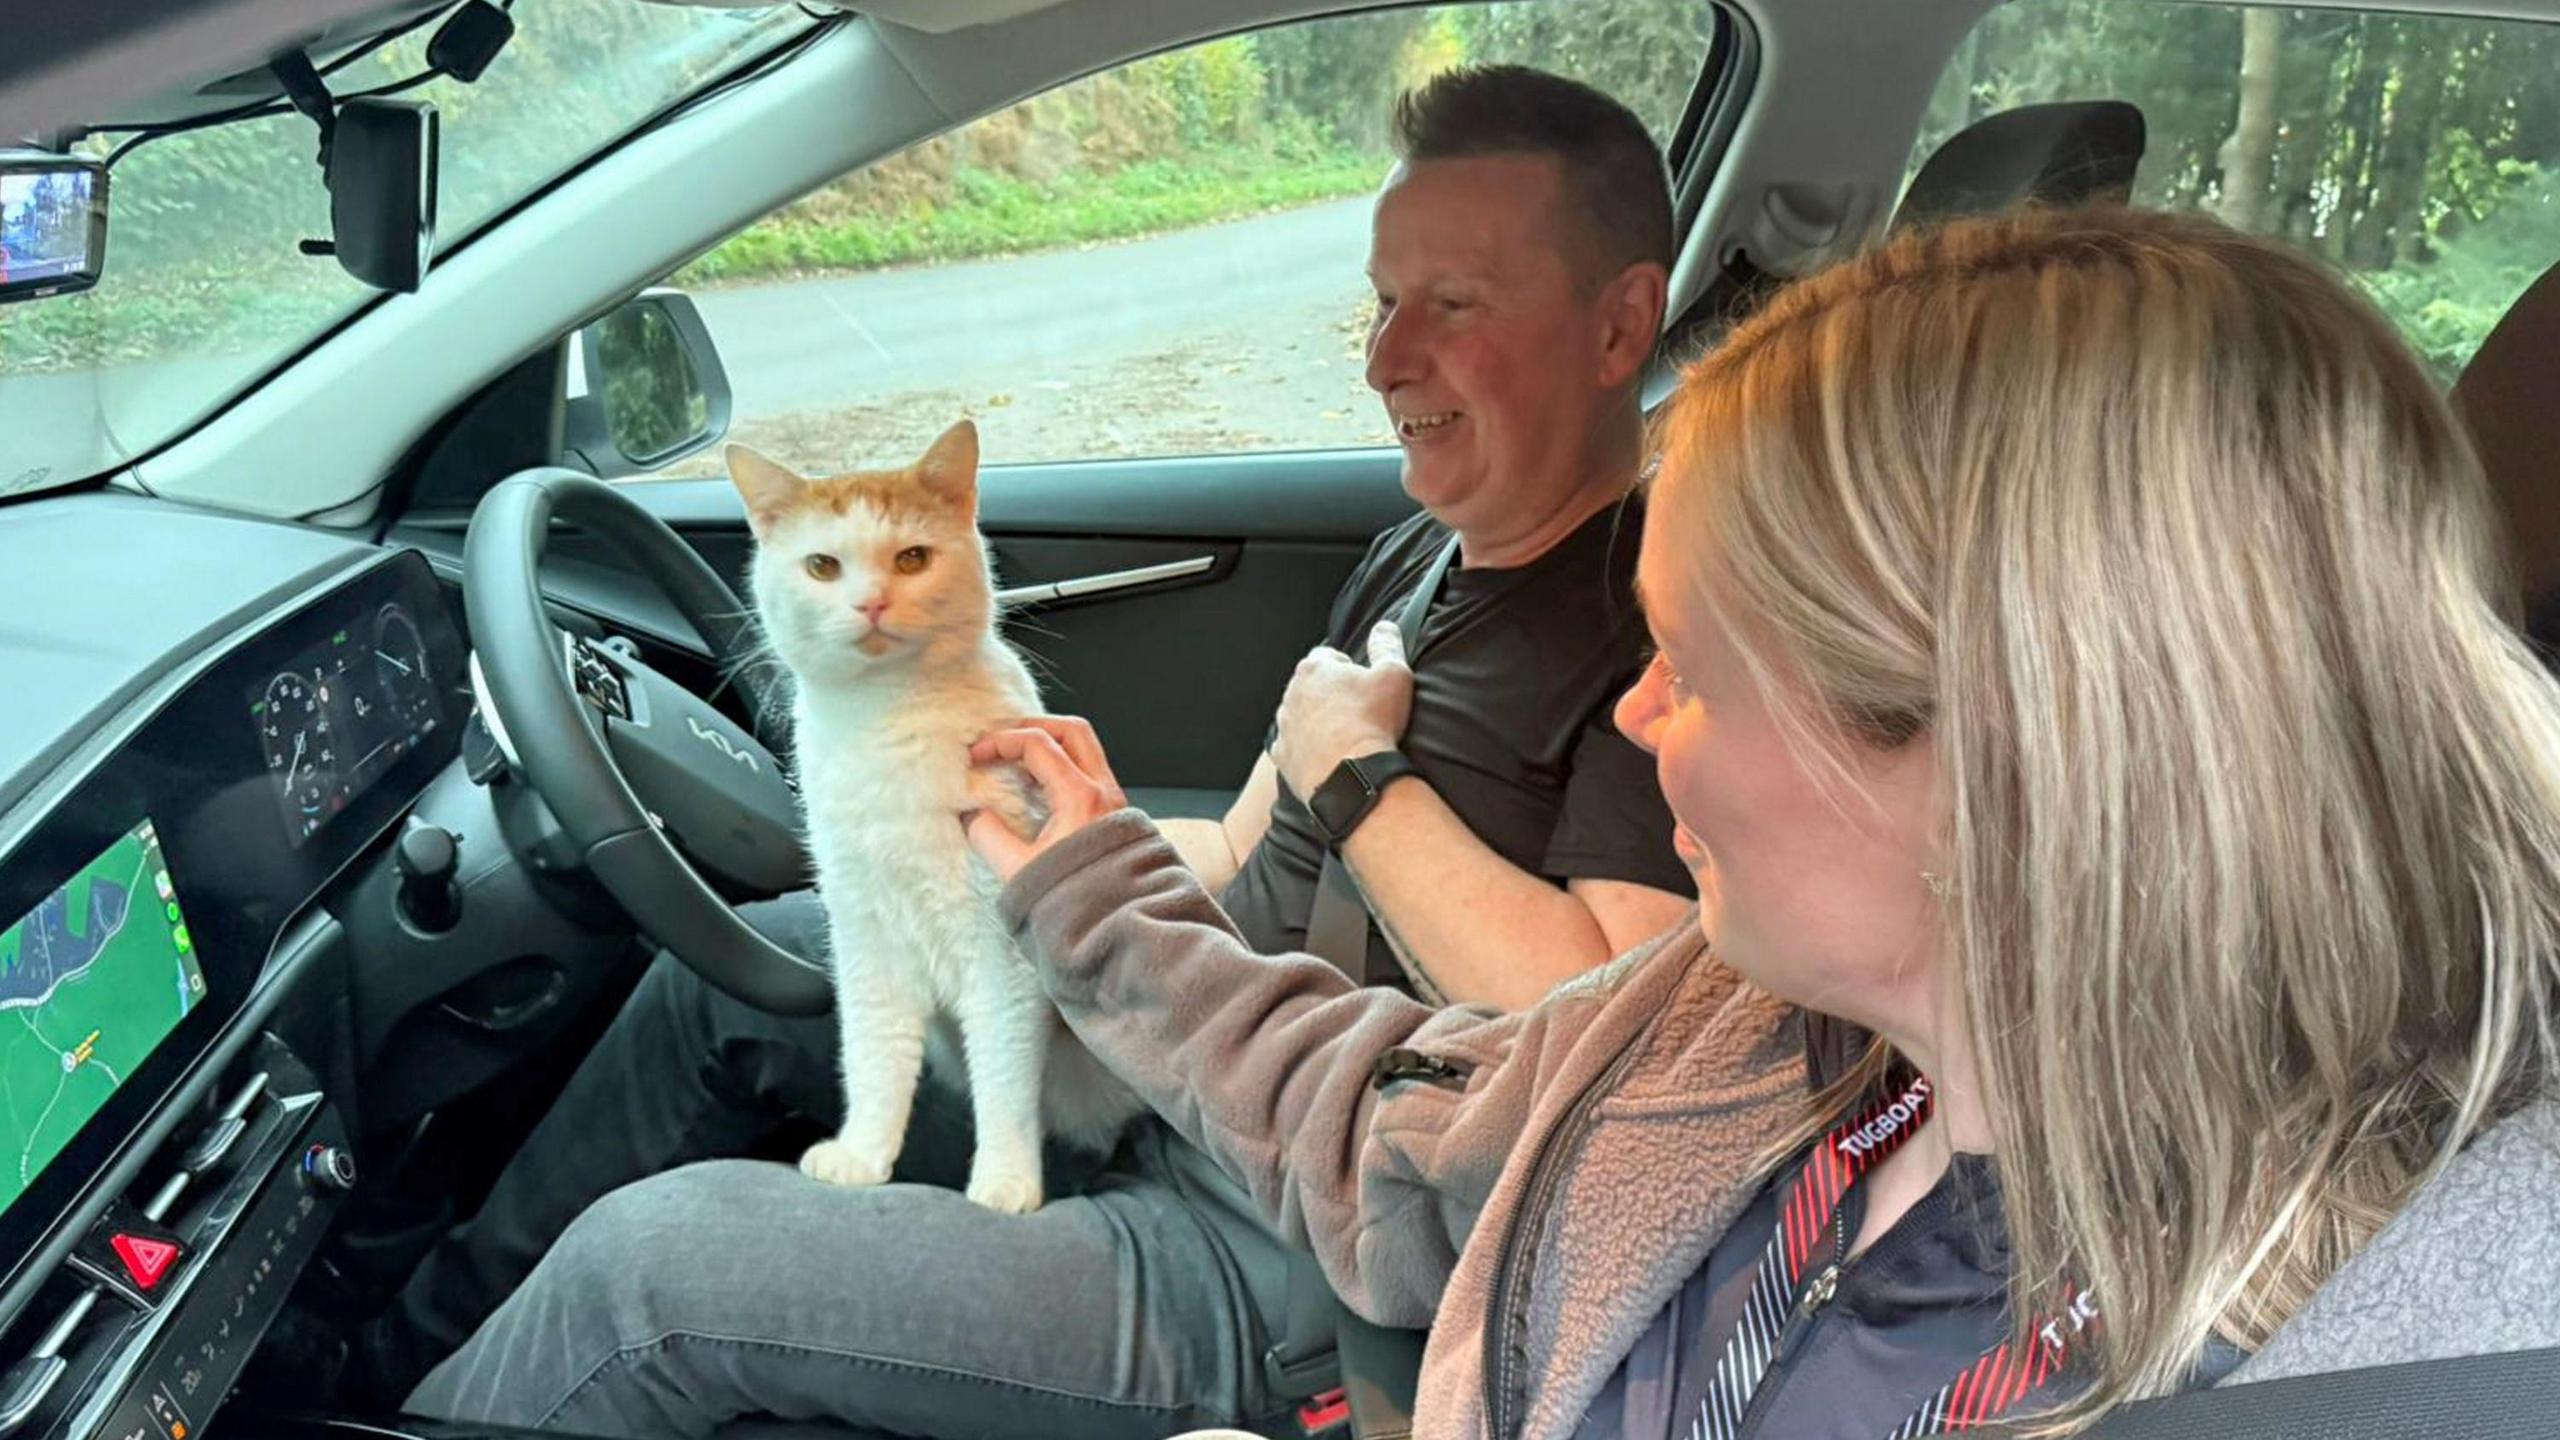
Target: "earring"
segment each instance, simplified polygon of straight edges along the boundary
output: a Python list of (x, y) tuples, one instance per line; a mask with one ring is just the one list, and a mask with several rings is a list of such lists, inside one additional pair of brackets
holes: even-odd
[(1947, 898), (1951, 889), (1951, 883), (1947, 878), (1935, 872), (1925, 870), (1919, 873), (1924, 885), (1934, 897), (1943, 900)]

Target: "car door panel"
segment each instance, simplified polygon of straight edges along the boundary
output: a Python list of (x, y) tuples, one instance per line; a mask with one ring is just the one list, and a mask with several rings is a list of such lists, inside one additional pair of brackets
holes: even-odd
[[(1413, 512), (1392, 450), (1062, 464), (989, 469), (981, 478), (981, 515), (1002, 589), (1031, 593), (1011, 612), (1007, 634), (1031, 656), (1049, 706), (1093, 720), (1125, 785), (1148, 792), (1166, 814), (1216, 814), (1250, 769), (1292, 667), (1322, 636), (1332, 600), (1376, 533)], [(630, 633), (653, 663), (708, 681), (697, 643), (673, 608), (600, 541), (564, 532), (544, 561), (544, 584), (568, 624)], [(752, 545), (736, 492), (718, 479), (635, 482), (627, 493), (685, 537), (723, 575), (743, 577)], [(452, 514), (412, 516), (392, 536), (458, 569), (467, 518)], [(1091, 581), (1162, 569), (1185, 571), (1093, 591)]]

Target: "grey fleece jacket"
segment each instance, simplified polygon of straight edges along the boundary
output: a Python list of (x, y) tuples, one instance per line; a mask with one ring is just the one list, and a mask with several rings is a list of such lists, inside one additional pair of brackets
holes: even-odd
[[(1416, 1436), (1564, 1440), (1638, 1336), (1746, 1206), (1759, 1149), (1798, 1113), (1806, 1080), (1792, 1010), (1711, 959), (1693, 922), (1562, 988), (1527, 1013), (1431, 1008), (1389, 989), (1359, 989), (1321, 960), (1257, 956), (1142, 815), (1127, 811), (1090, 825), (1035, 861), (1004, 890), (1002, 905), (1073, 1031), (1174, 1127), (1232, 1172), (1284, 1238), (1311, 1248), (1348, 1306), (1379, 1325), (1431, 1328), (1415, 1416)], [(2228, 1383), (2450, 1353), (2560, 1345), (2560, 1121), (2544, 1106), (2486, 1137)]]

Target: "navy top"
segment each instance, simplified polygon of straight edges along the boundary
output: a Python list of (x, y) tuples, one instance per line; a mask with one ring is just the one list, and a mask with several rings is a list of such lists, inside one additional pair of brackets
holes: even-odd
[[(1841, 1270), (1834, 1298), (1809, 1318), (1792, 1319), (1747, 1410), (1740, 1436), (1817, 1440), (1880, 1440), (1894, 1433), (1943, 1387), (2009, 1336), (2006, 1312), (2007, 1242), (1990, 1157), (1958, 1153), (1938, 1183), (1882, 1236)], [(1576, 1440), (1689, 1440), (1699, 1429), (1701, 1402), (1737, 1324), (1756, 1269), (1776, 1225), (1779, 1197), (1800, 1166), (1782, 1167), (1643, 1334), (1586, 1413)], [(1863, 1221), (1865, 1186), (1852, 1185), (1842, 1199), (1842, 1218), (1853, 1237)], [(2030, 1395), (2013, 1415), (2055, 1398)]]

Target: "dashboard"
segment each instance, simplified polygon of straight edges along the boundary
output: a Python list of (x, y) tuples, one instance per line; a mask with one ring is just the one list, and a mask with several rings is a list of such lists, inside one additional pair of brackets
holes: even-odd
[[(211, 660), (83, 778), (0, 863), (0, 920), (15, 917), (0, 944), (0, 1002), (18, 1023), (1, 1042), (0, 1145), (0, 1170), (18, 1169), (15, 1198), (0, 1214), (0, 1256), (22, 1253), (244, 1001), (284, 924), (454, 756), (468, 703), (462, 642), (445, 596), (419, 555), (393, 552)], [(122, 1004), (155, 988), (191, 991), (183, 1009)], [(167, 985), (173, 963), (187, 975)]]
[[(126, 497), (93, 494), (0, 509), (0, 575), (19, 581), (0, 629), (0, 672), (10, 675), (15, 723), (0, 719), (0, 1337), (0, 1433), (87, 1435), (113, 1430), (177, 1440), (256, 1336), (219, 1323), (264, 1288), (271, 1307), (291, 1285), (276, 1273), (321, 1238), (331, 1201), (313, 1153), (344, 1153), (346, 1126), (316, 1068), (277, 1039), (275, 1017), (309, 943), (316, 902), (440, 779), (454, 775), (471, 706), (458, 607), (425, 559), (293, 527), (202, 514)], [(259, 1226), (259, 1245), (230, 1241)]]

